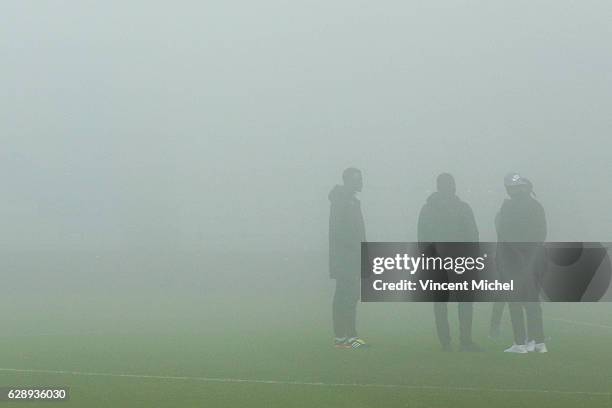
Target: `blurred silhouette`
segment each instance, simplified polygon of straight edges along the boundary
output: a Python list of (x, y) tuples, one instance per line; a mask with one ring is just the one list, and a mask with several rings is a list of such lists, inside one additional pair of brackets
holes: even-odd
[(510, 297), (508, 303), (514, 336), (514, 344), (505, 352), (526, 353), (530, 351), (543, 352), (547, 351), (544, 339), (542, 312), (539, 299), (540, 293), (540, 280), (546, 269), (546, 256), (543, 245), (547, 232), (545, 212), (541, 204), (534, 197), (532, 182), (517, 173), (512, 173), (505, 176), (504, 183), (509, 199), (505, 199), (495, 221), (498, 238), (498, 245), (496, 257), (497, 267), (501, 277), (507, 281), (514, 280), (516, 302)]
[(356, 193), (361, 191), (363, 184), (361, 170), (354, 168), (348, 168), (342, 173), (343, 184), (335, 186), (329, 194), (330, 206), (329, 233), (329, 261), (330, 277), (336, 280), (336, 287), (333, 300), (332, 315), (335, 338), (334, 343), (336, 348), (359, 348), (366, 347), (367, 343), (358, 336), (356, 328), (356, 308), (360, 296), (361, 258), (361, 242), (366, 241), (364, 221), (361, 210), (360, 201), (355, 197)]
[[(441, 245), (427, 245), (427, 243), (458, 242), (478, 242), (479, 234), (471, 207), (457, 196), (455, 181), (452, 175), (447, 173), (442, 173), (437, 178), (437, 191), (430, 195), (420, 212), (418, 222), (418, 241), (423, 244), (427, 251), (439, 251), (435, 254), (426, 254), (431, 256), (444, 255), (439, 253)], [(473, 342), (472, 337), (473, 304), (470, 294), (460, 291), (452, 294), (459, 303), (458, 309), (460, 332), (460, 351), (480, 351), (480, 347)], [(434, 302), (434, 311), (437, 334), (443, 350), (451, 351), (451, 340), (448, 317), (447, 303), (451, 294), (447, 293)], [(450, 270), (450, 274), (442, 279), (449, 279), (458, 278), (454, 272)], [(447, 274), (446, 270), (437, 272)]]

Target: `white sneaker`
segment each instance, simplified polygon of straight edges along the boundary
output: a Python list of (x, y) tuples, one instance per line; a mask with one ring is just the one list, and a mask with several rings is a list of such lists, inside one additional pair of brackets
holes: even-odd
[(527, 346), (523, 344), (519, 345), (515, 344), (514, 343), (511, 347), (503, 351), (509, 353), (525, 354), (528, 353)]
[(526, 343), (526, 348), (528, 352), (535, 352), (536, 345), (535, 340), (531, 340)]
[(545, 343), (538, 343), (534, 345), (534, 352), (539, 353), (547, 353), (548, 351)]

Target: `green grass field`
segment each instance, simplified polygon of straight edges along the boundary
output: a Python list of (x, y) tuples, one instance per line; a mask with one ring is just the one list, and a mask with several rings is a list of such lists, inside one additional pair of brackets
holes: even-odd
[[(550, 353), (542, 355), (507, 355), (501, 351), (512, 342), (506, 310), (503, 338), (495, 342), (486, 337), (491, 304), (476, 305), (474, 337), (487, 351), (480, 353), (441, 353), (435, 337), (431, 304), (360, 304), (359, 324), (362, 335), (374, 344), (370, 350), (335, 350), (331, 345), (329, 306), (333, 285), (323, 274), (297, 275), (278, 284), (279, 274), (271, 273), (271, 287), (256, 279), (245, 279), (250, 285), (239, 287), (240, 278), (214, 282), (218, 290), (185, 290), (181, 288), (154, 288), (154, 284), (137, 290), (57, 290), (26, 296), (4, 292), (2, 313), (4, 329), (0, 336), (0, 386), (70, 386), (71, 401), (56, 404), (68, 407), (442, 407), (612, 407), (612, 310), (608, 304), (544, 304)], [(450, 305), (449, 314), (456, 330), (456, 307)], [(38, 404), (0, 402), (0, 406), (30, 406)]]

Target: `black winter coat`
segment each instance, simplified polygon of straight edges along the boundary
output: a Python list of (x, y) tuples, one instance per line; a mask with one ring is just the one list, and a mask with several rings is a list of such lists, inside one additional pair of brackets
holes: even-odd
[(361, 251), (361, 242), (366, 241), (364, 222), (360, 202), (353, 193), (343, 186), (337, 184), (330, 192), (328, 197), (330, 201), (329, 234), (329, 272), (331, 278), (351, 278), (358, 279), (360, 275)]

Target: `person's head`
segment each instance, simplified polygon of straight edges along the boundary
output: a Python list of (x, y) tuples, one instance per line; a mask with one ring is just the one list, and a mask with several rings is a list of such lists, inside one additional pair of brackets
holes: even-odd
[(443, 173), (437, 176), (436, 183), (438, 192), (447, 195), (454, 195), (456, 192), (456, 186), (454, 177), (448, 173)]
[(533, 186), (530, 180), (522, 176), (518, 173), (513, 172), (506, 175), (504, 179), (504, 185), (509, 196), (513, 198), (524, 196), (530, 196), (533, 191)]
[(344, 170), (342, 176), (344, 186), (348, 188), (352, 192), (361, 192), (363, 184), (361, 171), (356, 168), (351, 167)]

